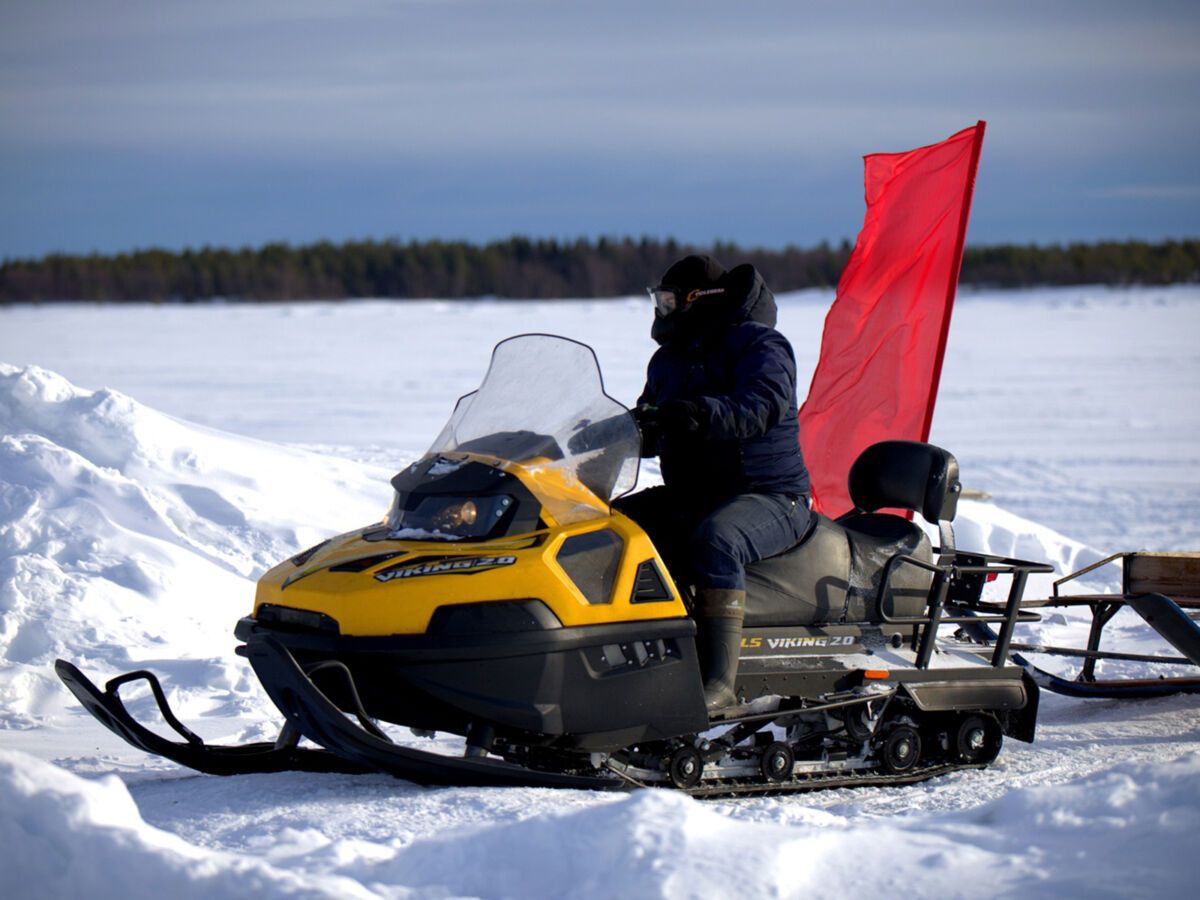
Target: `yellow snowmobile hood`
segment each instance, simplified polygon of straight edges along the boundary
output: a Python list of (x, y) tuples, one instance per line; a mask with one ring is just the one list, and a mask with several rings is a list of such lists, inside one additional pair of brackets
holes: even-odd
[(650, 539), (632, 520), (615, 511), (571, 475), (542, 457), (517, 463), (482, 454), (444, 452), (437, 460), (454, 464), (477, 463), (516, 478), (540, 505), (539, 527), (526, 533), (473, 541), (395, 538), (384, 523), (339, 535), (269, 570), (258, 583), (254, 612), (256, 619), (267, 606), (311, 615), (294, 617), (296, 622), (335, 624), (342, 635), (373, 636), (424, 634), (438, 609), (463, 605), (534, 600), (542, 602), (562, 626), (569, 627), (687, 616), (687, 611)]

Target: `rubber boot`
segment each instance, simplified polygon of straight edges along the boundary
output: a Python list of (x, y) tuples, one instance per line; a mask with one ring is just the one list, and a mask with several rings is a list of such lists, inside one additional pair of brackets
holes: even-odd
[(746, 594), (744, 590), (721, 589), (702, 589), (697, 596), (698, 639), (706, 707), (709, 713), (736, 706), (738, 701), (734, 689), (739, 658)]

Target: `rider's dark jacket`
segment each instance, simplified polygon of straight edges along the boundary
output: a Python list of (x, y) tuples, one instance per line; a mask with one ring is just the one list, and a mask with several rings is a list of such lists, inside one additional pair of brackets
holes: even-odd
[(664, 319), (657, 319), (652, 334), (661, 345), (648, 364), (647, 383), (638, 403), (659, 406), (674, 399), (697, 402), (700, 428), (696, 433), (665, 432), (658, 448), (664, 484), (697, 504), (714, 505), (741, 493), (768, 493), (807, 496), (811, 486), (799, 444), (795, 358), (788, 340), (774, 328), (777, 318), (776, 300), (752, 265), (740, 265), (721, 277), (726, 294), (702, 297), (686, 309)]

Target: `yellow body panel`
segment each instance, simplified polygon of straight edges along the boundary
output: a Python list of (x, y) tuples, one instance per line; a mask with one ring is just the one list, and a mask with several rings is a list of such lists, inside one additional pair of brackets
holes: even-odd
[[(542, 600), (567, 627), (687, 616), (686, 608), (667, 574), (667, 569), (644, 531), (630, 519), (608, 507), (580, 484), (569, 482), (540, 460), (530, 467), (467, 454), (453, 454), (500, 466), (517, 476), (543, 504), (543, 519), (556, 523), (548, 509), (591, 508), (595, 514), (585, 520), (525, 535), (470, 542), (395, 540), (365, 540), (363, 533), (379, 530), (374, 527), (334, 537), (299, 567), (289, 560), (272, 568), (259, 580), (254, 613), (264, 603), (323, 613), (337, 620), (343, 635), (373, 636), (424, 633), (438, 606), (529, 599)], [(622, 539), (622, 553), (609, 603), (591, 604), (556, 561), (557, 552), (569, 537), (609, 528)], [(630, 603), (639, 564), (654, 559), (672, 597), (669, 601)], [(482, 559), (502, 562), (465, 571), (448, 571), (381, 580), (375, 576), (411, 563), (414, 567), (433, 561), (439, 564)], [(396, 554), (358, 571), (329, 571), (332, 566), (387, 554)]]

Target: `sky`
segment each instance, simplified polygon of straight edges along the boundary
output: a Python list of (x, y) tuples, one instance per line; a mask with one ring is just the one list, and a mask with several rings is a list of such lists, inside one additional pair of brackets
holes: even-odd
[(0, 1), (0, 260), (72, 252), (377, 239), (641, 236), (771, 247), (853, 239), (863, 219), (862, 155), (928, 145), (982, 119), (988, 122), (968, 240), (974, 244), (1200, 236), (1200, 4), (1193, 2), (784, 2), (472, 0), (261, 0), (257, 2), (158, 0)]

